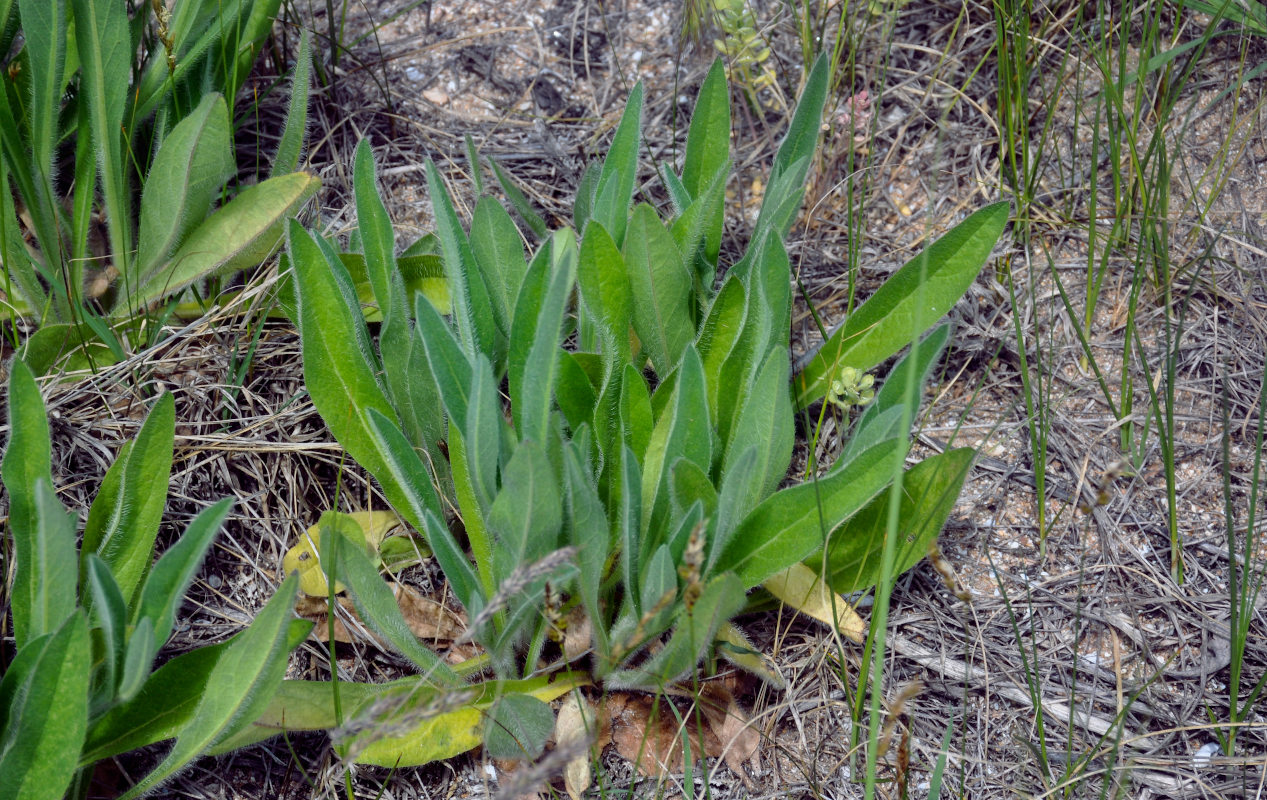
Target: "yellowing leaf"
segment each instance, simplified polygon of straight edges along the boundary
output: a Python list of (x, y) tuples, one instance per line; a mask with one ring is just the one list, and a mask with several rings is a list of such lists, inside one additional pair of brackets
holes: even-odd
[(852, 607), (841, 595), (831, 591), (813, 570), (804, 564), (797, 563), (783, 572), (776, 575), (764, 582), (763, 586), (784, 603), (830, 626), (834, 626), (838, 633), (859, 644), (864, 640), (865, 624)]
[(343, 755), (358, 763), (389, 767), (417, 766), (455, 756), (479, 746), (483, 740), (483, 729), (488, 710), (498, 697), (513, 693), (525, 694), (547, 703), (589, 682), (582, 673), (563, 673), (553, 680), (537, 678), (519, 681), (489, 682), (473, 688), (475, 692), (455, 707), (448, 696), (423, 694), (388, 718), (373, 721), (367, 731), (348, 742)]
[[(329, 511), (325, 512), (317, 524), (310, 526), (300, 538), (299, 542), (286, 553), (283, 559), (283, 574), (298, 570), (300, 577), (300, 591), (306, 595), (324, 597), (328, 595), (328, 585), (320, 562), (319, 547), (321, 525), (343, 523), (345, 532), (358, 531), (366, 546), (366, 554), (375, 559), (383, 540), (391, 531), (404, 526), (402, 522), (392, 511), (375, 511), (371, 510), (345, 514)], [(345, 587), (336, 581), (335, 592), (342, 592)]]

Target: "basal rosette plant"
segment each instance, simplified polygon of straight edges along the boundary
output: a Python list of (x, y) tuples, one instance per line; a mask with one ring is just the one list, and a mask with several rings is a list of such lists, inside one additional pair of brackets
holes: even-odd
[(68, 793), (85, 797), (95, 762), (147, 745), (175, 739), (165, 757), (124, 795), (129, 799), (149, 791), (200, 755), (223, 749), (222, 742), (248, 726), (280, 687), (290, 651), (306, 637), (311, 624), (292, 617), (298, 578), (288, 578), (248, 628), (226, 642), (180, 654), (154, 670), (155, 658), (169, 637), (185, 594), (231, 506), (223, 499), (196, 516), (179, 539), (154, 562), (155, 539), (166, 500), (174, 442), (174, 406), (171, 394), (158, 398), (135, 440), (124, 447), (107, 473), (84, 524), (82, 543), (76, 548), (76, 518), (59, 502), (53, 485), (48, 421), (35, 377), (21, 360), (13, 359), (8, 388), (8, 438), (0, 468), (9, 505), (5, 547), (15, 561), (8, 597), (16, 655), (3, 667), (0, 688), (0, 797), (59, 799)]
[(93, 351), (97, 364), (124, 356), (125, 322), (201, 280), (228, 275), (262, 262), (281, 240), (284, 220), (315, 192), (318, 179), (296, 170), (306, 115), (309, 49), (306, 36), (301, 44), (290, 111), (271, 177), (224, 197), (226, 183), (236, 174), (231, 105), (271, 27), (281, 0), (191, 0), (179, 3), (73, 0), (0, 0), (0, 53), (6, 53), (6, 80), (0, 81), (0, 225), (0, 319), (32, 318), (43, 328), (27, 346), (26, 360), (41, 372), (67, 345)]
[[(338, 727), (341, 753), (368, 764), (415, 765), (484, 744), (494, 756), (538, 756), (554, 721), (547, 701), (582, 682), (657, 692), (692, 676), (721, 636), (723, 657), (745, 649), (730, 622), (759, 585), (861, 639), (862, 624), (833, 593), (869, 588), (879, 578), (892, 481), (902, 478), (896, 572), (905, 571), (926, 553), (956, 498), (973, 453), (961, 448), (926, 460), (902, 475), (909, 426), (925, 379), (950, 335), (946, 324), (919, 338), (967, 290), (1006, 223), (1007, 207), (999, 203), (976, 213), (898, 272), (825, 343), (807, 369), (793, 379), (789, 353), (792, 276), (784, 246), (816, 148), (829, 71), (824, 58), (814, 66), (774, 163), (754, 235), (744, 256), (716, 283), (729, 159), (730, 109), (723, 68), (715, 63), (700, 91), (680, 171), (659, 170), (671, 203), (664, 216), (648, 203), (634, 203), (643, 90), (635, 86), (604, 162), (585, 171), (574, 206), (574, 227), (549, 232), (521, 198), (510, 197), (539, 241), (531, 256), (511, 215), (490, 196), (477, 201), (469, 231), (463, 228), (434, 165), (426, 166), (447, 290), (443, 304), (406, 288), (367, 142), (358, 147), (354, 173), (359, 247), (380, 326), (376, 340), (367, 325), (353, 278), (334, 244), (291, 223), (288, 252), (296, 283), (306, 383), (315, 405), (342, 446), (373, 475), (400, 518), (421, 533), (469, 618), (469, 633), (486, 658), (456, 670), (411, 635), (354, 524), (341, 515), (324, 516), (317, 554), (327, 575), (347, 586), (362, 620), (415, 663), (422, 674), (386, 688), (361, 687), (347, 719), (335, 719), (326, 686), (299, 683), (284, 689), (251, 735), (261, 738), (307, 714), (308, 727)], [(794, 413), (832, 390), (835, 402), (867, 402), (838, 461), (814, 482), (783, 488), (795, 438)], [(861, 374), (908, 345), (912, 347), (877, 390)], [(494, 678), (470, 685), (470, 672), (488, 668)]]

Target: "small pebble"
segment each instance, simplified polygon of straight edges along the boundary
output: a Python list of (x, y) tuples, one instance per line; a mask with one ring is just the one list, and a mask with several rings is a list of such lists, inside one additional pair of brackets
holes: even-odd
[(1193, 766), (1198, 769), (1209, 766), (1211, 759), (1220, 752), (1220, 748), (1217, 742), (1210, 741), (1201, 746), (1193, 756)]
[(213, 589), (218, 589), (224, 584), (220, 576), (214, 574), (209, 576), (207, 580), (208, 585)]
[(405, 73), (408, 80), (415, 82), (420, 82), (424, 79), (424, 75), (420, 70), (413, 66), (409, 66), (405, 68)]

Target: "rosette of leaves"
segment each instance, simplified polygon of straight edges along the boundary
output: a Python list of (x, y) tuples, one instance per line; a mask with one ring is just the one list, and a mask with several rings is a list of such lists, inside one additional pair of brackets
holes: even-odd
[[(789, 602), (808, 605), (816, 583), (840, 592), (868, 588), (879, 577), (893, 480), (903, 480), (894, 575), (923, 557), (958, 495), (972, 452), (954, 450), (902, 473), (909, 428), (924, 380), (949, 336), (946, 325), (918, 338), (967, 289), (1003, 228), (1007, 206), (994, 205), (965, 220), (946, 264), (916, 258), (854, 314), (872, 327), (829, 339), (820, 354), (826, 370), (869, 369), (907, 345), (912, 347), (867, 405), (841, 458), (815, 482), (782, 489), (794, 444), (794, 410), (821, 397), (829, 385), (804, 372), (793, 391), (789, 351), (792, 277), (783, 240), (797, 211), (815, 149), (828, 81), (827, 62), (817, 61), (775, 160), (751, 245), (717, 285), (730, 126), (728, 91), (720, 62), (704, 80), (691, 122), (681, 171), (659, 170), (671, 202), (665, 212), (634, 201), (643, 89), (635, 86), (606, 158), (583, 173), (574, 208), (575, 227), (550, 232), (520, 196), (507, 192), (539, 242), (530, 255), (511, 215), (489, 196), (479, 199), (468, 231), (463, 228), (434, 165), (426, 165), (450, 303), (446, 309), (407, 289), (395, 257), (393, 230), (374, 183), (372, 154), (362, 142), (354, 172), (360, 244), (381, 324), (376, 341), (365, 322), (353, 280), (333, 243), (291, 224), (288, 255), (295, 272), (305, 376), (314, 403), (341, 445), (375, 477), (399, 516), (426, 538), (498, 680), (541, 680), (539, 672), (656, 692), (693, 675), (727, 622), (746, 607), (748, 591), (762, 585)], [(461, 686), (450, 668), (407, 635), (387, 591), (355, 536), (323, 538), (321, 566), (350, 588), (361, 618), (421, 667), (428, 702)], [(495, 755), (538, 755), (551, 726), (539, 685), (530, 696), (505, 683), (502, 699), (469, 717)], [(435, 721), (452, 709), (432, 713), (363, 711), (387, 732), (371, 763), (415, 764), (437, 756)], [(295, 711), (278, 704), (268, 717), (280, 722)]]
[(76, 551), (76, 518), (58, 501), (52, 477), (48, 420), (34, 375), (23, 361), (12, 361), (8, 393), (8, 439), (0, 469), (9, 504), (7, 537), (11, 537), (14, 568), (10, 600), (15, 657), (4, 666), (0, 686), (0, 765), (4, 797), (61, 799), (69, 790), (86, 793), (96, 761), (164, 740), (175, 740), (167, 754), (124, 795), (137, 797), (246, 728), (266, 707), (283, 680), (289, 652), (307, 636), (310, 623), (292, 619), (298, 578), (289, 577), (248, 628), (226, 642), (182, 653), (154, 670), (155, 658), (168, 639), (187, 590), (230, 509), (230, 500), (221, 500), (196, 516), (180, 538), (153, 563), (155, 540), (166, 499), (175, 437), (172, 395), (159, 397), (135, 440), (124, 447), (106, 475), (84, 525), (82, 543)]
[(65, 349), (79, 347), (98, 364), (123, 357), (128, 333), (121, 324), (195, 284), (260, 264), (281, 240), (283, 218), (295, 212), (319, 186), (316, 177), (296, 171), (306, 119), (310, 50), (306, 35), (301, 42), (288, 118), (271, 176), (226, 197), (226, 183), (236, 174), (231, 105), (271, 27), (281, 0), (190, 0), (178, 3), (77, 0), (5, 0), (0, 3), (0, 53), (6, 53), (7, 80), (0, 87), (0, 175), (7, 188), (0, 196), (0, 318), (32, 318), (42, 327), (23, 355), (40, 373)]

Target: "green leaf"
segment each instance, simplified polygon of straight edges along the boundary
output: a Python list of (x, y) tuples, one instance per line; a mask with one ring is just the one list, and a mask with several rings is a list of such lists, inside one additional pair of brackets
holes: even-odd
[(499, 544), (494, 557), (500, 566), (499, 577), (503, 580), (517, 567), (536, 561), (557, 549), (562, 525), (562, 500), (559, 483), (543, 446), (530, 439), (518, 445), (503, 473), (502, 487), (488, 514), (488, 525), (498, 538)]
[[(710, 517), (718, 512), (718, 497), (717, 490), (708, 472), (691, 460), (681, 457), (673, 464), (671, 472), (670, 496), (673, 512), (670, 518), (674, 525), (683, 518), (692, 505), (700, 503), (704, 515)], [(677, 556), (681, 553), (675, 550), (673, 555)]]
[[(520, 440), (531, 440), (544, 445), (550, 428), (550, 418), (559, 362), (557, 356), (567, 303), (576, 275), (576, 255), (574, 247), (555, 247), (548, 284), (539, 303), (525, 291), (524, 303), (517, 303), (513, 327), (509, 369), (509, 386), (512, 411)], [(533, 265), (532, 270), (535, 274), (548, 266), (544, 262)], [(529, 278), (524, 282), (539, 287), (540, 283)]]
[(253, 623), (224, 650), (209, 677), (191, 719), (180, 732), (172, 748), (160, 763), (125, 794), (122, 800), (130, 800), (150, 791), (214, 745), (247, 725), (262, 712), (284, 677), (288, 653), (288, 626), (299, 580), (293, 575), (286, 578), (275, 595), (259, 613)]
[(123, 671), (126, 648), (127, 627), (129, 620), (125, 601), (119, 588), (105, 563), (94, 554), (88, 553), (86, 560), (86, 571), (88, 587), (93, 601), (90, 616), (91, 627), (101, 631), (102, 654), (99, 677), (94, 680), (94, 715), (114, 701), (117, 686)]
[(585, 369), (580, 363), (576, 355), (560, 347), (556, 353), (559, 359), (556, 395), (558, 405), (571, 430), (575, 432), (592, 421), (598, 399), (594, 385)]
[(517, 227), (502, 205), (490, 197), (483, 197), (477, 202), (471, 225), (470, 243), (476, 264), (488, 288), (498, 328), (504, 336), (509, 336), (517, 297), (528, 266), (524, 257), (523, 242)]
[[(176, 737), (188, 723), (199, 704), (221, 656), (244, 632), (225, 642), (196, 649), (173, 658), (151, 674), (134, 698), (113, 708), (91, 725), (80, 761), (81, 768), (103, 759)], [(287, 648), (292, 649), (306, 639), (311, 631), (312, 623), (306, 620), (293, 619), (289, 622)], [(232, 749), (230, 745), (252, 729), (253, 725), (219, 743), (208, 752), (212, 754)], [(341, 684), (345, 689), (358, 684)], [(268, 736), (262, 736), (250, 741), (258, 741)]]
[(483, 607), (486, 601), (480, 580), (467, 557), (445, 524), (434, 512), (428, 511), (421, 529), (426, 536), (428, 544), (458, 600), (470, 615), (476, 615)]
[[(642, 516), (642, 473), (638, 460), (627, 446), (618, 450), (620, 455), (616, 465), (620, 489), (618, 512), (616, 525), (620, 549), (621, 575), (625, 587), (639, 586), (641, 544), (643, 540)], [(632, 606), (636, 618), (641, 612), (636, 594), (631, 591), (625, 597)]]
[(21, 649), (0, 682), (0, 774), (5, 778), (0, 784), (0, 798), (42, 799), (55, 800), (62, 797), (73, 779), (87, 728), (91, 649), (87, 625), (82, 612), (77, 612), (66, 619), (54, 633), (34, 639)]
[(623, 368), (620, 398), (620, 425), (626, 439), (625, 443), (631, 448), (636, 459), (640, 462), (645, 458), (652, 436), (655, 425), (650, 394), (645, 378), (633, 365), (627, 363)]
[[(404, 493), (394, 481), (375, 440), (367, 429), (365, 411), (372, 408), (395, 422), (395, 413), (376, 375), (377, 367), (347, 272), (337, 258), (293, 220), (289, 227), (289, 249), (298, 288), (300, 333), (302, 345), (304, 377), (315, 407), (342, 446), (379, 481), (392, 505), (405, 506)], [(433, 314), (430, 304), (420, 297), (418, 302)]]
[(483, 280), (466, 234), (462, 229), (448, 193), (433, 162), (428, 160), (426, 164), (426, 179), (445, 260), (445, 269), (449, 282), (453, 314), (464, 353), (470, 358), (477, 352), (485, 353), (495, 365), (501, 362), (495, 351), (497, 334), (491, 297)]
[(151, 565), (155, 540), (165, 505), (174, 449), (174, 398), (169, 392), (158, 399), (133, 442), (124, 446), (108, 471), (92, 504), (85, 527), (82, 554), (96, 553), (109, 567), (129, 606), (134, 606), (141, 581)]
[(484, 512), (477, 499), (468, 464), (466, 444), (460, 430), (451, 421), (448, 442), (449, 452), (459, 516), (463, 521), (473, 557), (478, 568), (484, 596), (491, 596), (497, 588), (494, 576), (494, 546), (484, 520)]
[(681, 182), (693, 199), (699, 198), (720, 170), (727, 170), (729, 161), (730, 119), (729, 91), (722, 59), (718, 58), (713, 63), (699, 91), (688, 132)]
[[(130, 168), (125, 158), (122, 139), (134, 52), (126, 6), (122, 3), (73, 0), (75, 36), (81, 68), (79, 98), (86, 105), (106, 209), (111, 251), (122, 274), (135, 282), (139, 274), (125, 267), (131, 257), (133, 220), (127, 177)], [(58, 0), (56, 13), (64, 13), (64, 4)], [(50, 146), (58, 140), (49, 139)]]
[(754, 444), (732, 458), (721, 480), (721, 485), (715, 505), (715, 525), (707, 544), (707, 560), (705, 574), (713, 574), (713, 568), (718, 558), (741, 521), (767, 496), (770, 490), (765, 488), (761, 457), (762, 447)]
[[(63, 75), (67, 58), (67, 17), (65, 0), (19, 0), (18, 5), (25, 44), (23, 51), (27, 57), (22, 67), (30, 71), (30, 95), (22, 100), (30, 104), (24, 109), (28, 134), (25, 145), (30, 148), (30, 161), (38, 195), (25, 198), (33, 213), (52, 218), (57, 182), (55, 155), (60, 138), (58, 127), (62, 103)], [(61, 265), (61, 243), (56, 240), (45, 241), (41, 236), (41, 246), (52, 269)], [(20, 169), (21, 162), (14, 161), (13, 167)]]
[(667, 542), (659, 547), (649, 560), (642, 573), (640, 587), (641, 606), (647, 614), (653, 609), (659, 608), (663, 611), (672, 608), (672, 600), (677, 594), (677, 574), (669, 546)]
[(189, 525), (178, 541), (164, 552), (155, 564), (140, 592), (140, 600), (133, 618), (134, 625), (142, 620), (150, 620), (153, 626), (156, 649), (166, 642), (171, 632), (176, 613), (184, 601), (184, 597), (233, 504), (232, 498), (225, 498), (200, 512)]
[(329, 569), (333, 564), (338, 577), (346, 584), (359, 614), (369, 627), (389, 642), (420, 669), (428, 681), (443, 685), (456, 685), (461, 681), (437, 654), (420, 644), (401, 612), (394, 595), (366, 553), (356, 522), (346, 515), (327, 511), (320, 518), (322, 562)]
[(733, 416), (735, 403), (734, 392), (728, 387), (722, 388), (721, 375), (725, 364), (742, 339), (747, 308), (747, 291), (742, 281), (734, 273), (728, 273), (712, 302), (700, 331), (697, 345), (705, 372), (710, 411), (714, 420)]
[(594, 640), (601, 659), (609, 652), (606, 627), (600, 600), (600, 590), (610, 546), (609, 523), (601, 500), (592, 478), (583, 464), (583, 454), (574, 441), (565, 449), (564, 474), (566, 488), (568, 529), (571, 543), (577, 550), (576, 562), (578, 569), (577, 590), (586, 611), (593, 623)]
[(816, 481), (783, 489), (762, 502), (740, 524), (717, 560), (715, 571), (734, 571), (749, 589), (808, 556), (823, 546), (830, 533), (879, 493), (892, 480), (895, 460), (903, 449), (900, 439), (891, 439), (864, 451), (842, 468)]
[(497, 489), (498, 468), (502, 460), (502, 430), (504, 423), (501, 405), (501, 397), (488, 360), (483, 354), (476, 354), (463, 434), (471, 482), (482, 510), (486, 511), (492, 503)]
[(713, 180), (691, 204), (687, 206), (671, 226), (671, 234), (681, 253), (694, 267), (696, 290), (701, 306), (711, 296), (715, 277), (715, 268), (724, 226), (725, 185), (729, 172), (728, 165), (724, 165), (716, 174)]
[(465, 421), (467, 417), (468, 393), (473, 380), (471, 361), (448, 326), (431, 303), (422, 297), (415, 297), (415, 316), (417, 324), (415, 335), (426, 355), (428, 364), (441, 398), (451, 420)]
[(587, 165), (578, 182), (573, 209), (573, 218), (576, 230), (583, 232), (592, 215), (593, 208), (596, 201), (598, 183), (601, 173), (601, 166), (596, 162), (592, 162)]
[[(902, 481), (897, 532), (899, 538), (892, 574), (896, 576), (905, 572), (927, 555), (931, 544), (938, 536), (957, 500), (975, 454), (973, 448), (958, 448), (925, 459), (906, 472)], [(872, 588), (879, 578), (892, 496), (887, 492), (872, 501), (832, 534), (826, 548), (826, 580), (833, 590), (846, 593)], [(816, 570), (823, 569), (824, 558), (812, 557), (805, 562)]]
[(702, 366), (693, 346), (689, 346), (679, 373), (671, 412), (663, 415), (654, 428), (643, 463), (642, 506), (644, 533), (650, 534), (643, 544), (643, 554), (659, 542), (668, 511), (670, 468), (678, 458), (685, 457), (707, 472), (712, 466), (712, 426), (709, 418)]
[(662, 376), (667, 375), (677, 364), (683, 353), (694, 337), (693, 279), (672, 237), (661, 223), (651, 205), (641, 204), (633, 211), (624, 251), (633, 307), (633, 325), (656, 371)]
[(489, 710), (484, 739), (485, 751), (491, 758), (534, 760), (542, 755), (546, 741), (554, 729), (554, 713), (546, 703), (529, 695), (511, 693), (497, 699)]
[(111, 709), (90, 726), (80, 762), (80, 766), (174, 737), (188, 721), (197, 705), (210, 675), (224, 649), (230, 645), (226, 643), (197, 649), (173, 658), (149, 676), (138, 693), (129, 700)]
[(136, 267), (129, 280), (146, 279), (172, 255), (192, 229), (203, 221), (224, 184), (237, 170), (233, 156), (231, 128), (228, 110), (223, 97), (211, 93), (165, 137), (147, 177), (142, 195)]
[(903, 415), (888, 413), (905, 405), (908, 395), (917, 404), (906, 420), (913, 419), (923, 396), (922, 390), (933, 367), (938, 361), (949, 339), (951, 323), (943, 323), (909, 351), (890, 369), (879, 390), (858, 419), (840, 457), (843, 460), (877, 442), (900, 434)]
[(644, 91), (643, 84), (639, 81), (632, 90), (603, 164), (596, 188), (592, 218), (605, 227), (619, 246), (625, 242), (628, 211), (633, 197), (636, 179), (637, 161)]
[[(759, 370), (739, 412), (722, 460), (721, 479), (724, 483), (737, 458), (750, 448), (756, 448), (758, 484), (750, 501), (753, 506), (776, 488), (786, 475), (790, 463), (794, 439), (794, 419), (788, 382), (790, 369), (786, 349), (771, 348)], [(741, 513), (746, 514), (751, 505)]]
[(16, 569), (27, 574), (19, 583), (34, 583), (34, 602), (28, 607), (29, 634), (33, 636), (51, 632), (57, 629), (76, 609), (78, 575), (76, 570), (75, 533), (77, 518), (62, 505), (51, 485), (40, 479), (35, 486), (36, 526), (33, 545), (28, 552), (34, 557), (25, 562), (18, 560)]
[(464, 149), (476, 198), (483, 198), (485, 194), (481, 168), (481, 161), (475, 144), (470, 134), (464, 134)]
[(712, 643), (720, 626), (741, 610), (746, 602), (744, 587), (737, 576), (728, 572), (718, 576), (705, 585), (693, 606), (682, 610), (679, 623), (664, 648), (637, 667), (619, 671), (609, 676), (605, 683), (612, 688), (622, 687), (658, 690), (680, 679), (694, 668), (705, 651)]
[(538, 240), (543, 240), (549, 235), (549, 229), (544, 219), (538, 214), (522, 191), (515, 183), (512, 177), (507, 174), (495, 160), (489, 159), (488, 163), (511, 204)]
[(27, 641), (47, 632), (44, 594), (48, 589), (43, 571), (60, 564), (40, 565), (51, 557), (62, 558), (58, 544), (40, 540), (41, 515), (39, 485), (53, 486), (48, 422), (40, 393), (31, 370), (19, 360), (11, 362), (8, 397), (9, 442), (0, 465), (0, 471), (9, 499), (8, 529), (13, 540), (14, 556), (17, 566), (11, 597), (15, 642), (20, 649)]
[(399, 284), (395, 255), (395, 239), (391, 221), (378, 191), (373, 153), (368, 139), (360, 139), (354, 157), (354, 176), (353, 183), (357, 215), (358, 230), (365, 257), (366, 270), (376, 303), (386, 325), (396, 321), (404, 312), (403, 286)]
[(824, 396), (831, 381), (843, 366), (851, 366), (861, 371), (869, 370), (911, 342), (912, 338), (931, 326), (954, 305), (977, 276), (1006, 225), (1010, 205), (1002, 202), (990, 205), (975, 212), (925, 249), (895, 273), (833, 333), (794, 380), (796, 408), (803, 408)]
[(630, 356), (629, 330), (633, 312), (630, 283), (623, 256), (614, 241), (602, 225), (596, 222), (585, 227), (580, 247), (578, 263), (578, 280), (581, 299), (588, 313), (599, 326), (605, 338), (605, 347), (627, 361)]
[(246, 188), (192, 231), (174, 255), (146, 278), (142, 284), (121, 297), (112, 312), (116, 316), (129, 315), (162, 298), (182, 290), (197, 280), (228, 274), (263, 263), (282, 239), (284, 222), (319, 188), (319, 180), (305, 173), (290, 173)]
[(418, 454), (405, 438), (398, 425), (390, 418), (377, 409), (371, 407), (363, 410), (366, 429), (374, 441), (376, 449), (383, 457), (385, 467), (393, 483), (401, 488), (401, 503), (393, 502), (393, 507), (415, 530), (422, 531), (426, 511), (439, 515), (443, 513), (438, 496), (432, 483), (432, 479)]
[(787, 133), (775, 157), (756, 226), (758, 231), (764, 228), (781, 240), (787, 233), (795, 216), (819, 139), (822, 116), (830, 81), (831, 67), (826, 53), (821, 53), (812, 67), (790, 123)]
[[(436, 699), (437, 689), (421, 682), (416, 676), (382, 684), (339, 681), (336, 687), (332, 681), (284, 680), (265, 709), (250, 725), (218, 743), (209, 751), (209, 755), (216, 755), (263, 741), (281, 734), (310, 731), (327, 731), (337, 729), (350, 715), (348, 710), (366, 707), (377, 701), (388, 700), (407, 691), (418, 698)], [(333, 701), (337, 690), (339, 706)]]
[(271, 178), (297, 171), (304, 144), (308, 117), (308, 103), (311, 81), (312, 54), (311, 49), (311, 35), (308, 29), (302, 29), (292, 76), (288, 108), (282, 133), (269, 173)]

